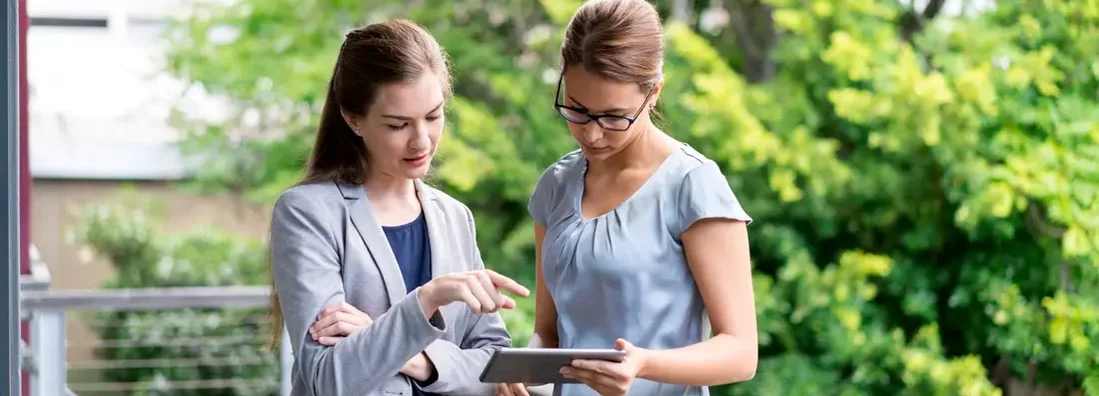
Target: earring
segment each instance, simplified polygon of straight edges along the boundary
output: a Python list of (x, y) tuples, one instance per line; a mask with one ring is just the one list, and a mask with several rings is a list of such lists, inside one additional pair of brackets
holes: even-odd
[(356, 135), (361, 137), (361, 133), (357, 130), (353, 130), (354, 134), (356, 134)]

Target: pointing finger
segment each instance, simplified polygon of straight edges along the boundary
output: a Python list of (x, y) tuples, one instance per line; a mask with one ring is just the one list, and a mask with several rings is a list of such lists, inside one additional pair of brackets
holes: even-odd
[(491, 270), (486, 270), (487, 273), (495, 286), (521, 296), (526, 297), (530, 295), (530, 291), (528, 289), (517, 282), (509, 278)]

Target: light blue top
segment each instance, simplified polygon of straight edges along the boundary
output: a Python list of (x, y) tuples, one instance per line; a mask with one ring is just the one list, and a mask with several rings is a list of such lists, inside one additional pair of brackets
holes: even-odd
[[(542, 251), (542, 276), (555, 303), (558, 315), (559, 348), (611, 348), (619, 337), (639, 347), (651, 349), (671, 349), (695, 344), (709, 336), (710, 329), (700, 294), (685, 258), (680, 234), (696, 221), (705, 218), (729, 218), (751, 222), (750, 218), (742, 208), (717, 165), (687, 145), (683, 145), (667, 158), (634, 195), (608, 213), (585, 221), (579, 213), (587, 162), (580, 150), (570, 153), (548, 168), (537, 183), (528, 207), (530, 214), (547, 229)], [(638, 379), (632, 383), (630, 395), (709, 395), (708, 388), (665, 384)], [(555, 385), (555, 395), (597, 395), (594, 391), (581, 384)]]

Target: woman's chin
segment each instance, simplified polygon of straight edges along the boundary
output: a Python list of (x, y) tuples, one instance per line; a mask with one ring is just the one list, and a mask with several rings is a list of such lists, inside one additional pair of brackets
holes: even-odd
[(429, 173), (430, 169), (430, 164), (423, 164), (425, 165), (414, 167), (403, 167), (401, 174), (405, 177), (409, 179), (420, 179), (424, 177)]

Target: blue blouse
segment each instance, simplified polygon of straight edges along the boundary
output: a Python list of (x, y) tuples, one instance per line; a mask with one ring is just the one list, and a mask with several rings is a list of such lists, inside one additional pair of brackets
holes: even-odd
[[(431, 253), (427, 225), (423, 213), (413, 221), (403, 225), (382, 227), (385, 234), (398, 263), (406, 288), (406, 292), (410, 292), (432, 280), (431, 261)], [(419, 388), (434, 382), (437, 377), (433, 377), (419, 384), (413, 379), (413, 396), (435, 396), (423, 391)]]
[(425, 216), (421, 213), (414, 221), (403, 225), (395, 226), (385, 226), (383, 229), (400, 268), (406, 288), (406, 292), (410, 292), (416, 288), (429, 282), (432, 278), (431, 267), (431, 253)]
[[(695, 344), (710, 336), (709, 324), (702, 298), (686, 260), (680, 235), (696, 221), (706, 218), (725, 218), (751, 222), (750, 218), (741, 206), (717, 164), (685, 144), (670, 155), (633, 195), (610, 212), (591, 219), (582, 218), (580, 208), (588, 162), (580, 150), (570, 153), (548, 168), (540, 178), (530, 200), (528, 209), (533, 218), (547, 228), (542, 250), (542, 276), (557, 308), (559, 348), (611, 348), (620, 337), (639, 347), (651, 349), (671, 349)], [(709, 395), (708, 388), (658, 383), (637, 378), (631, 385), (630, 395)], [(580, 384), (555, 385), (555, 395), (597, 395), (589, 388)]]

